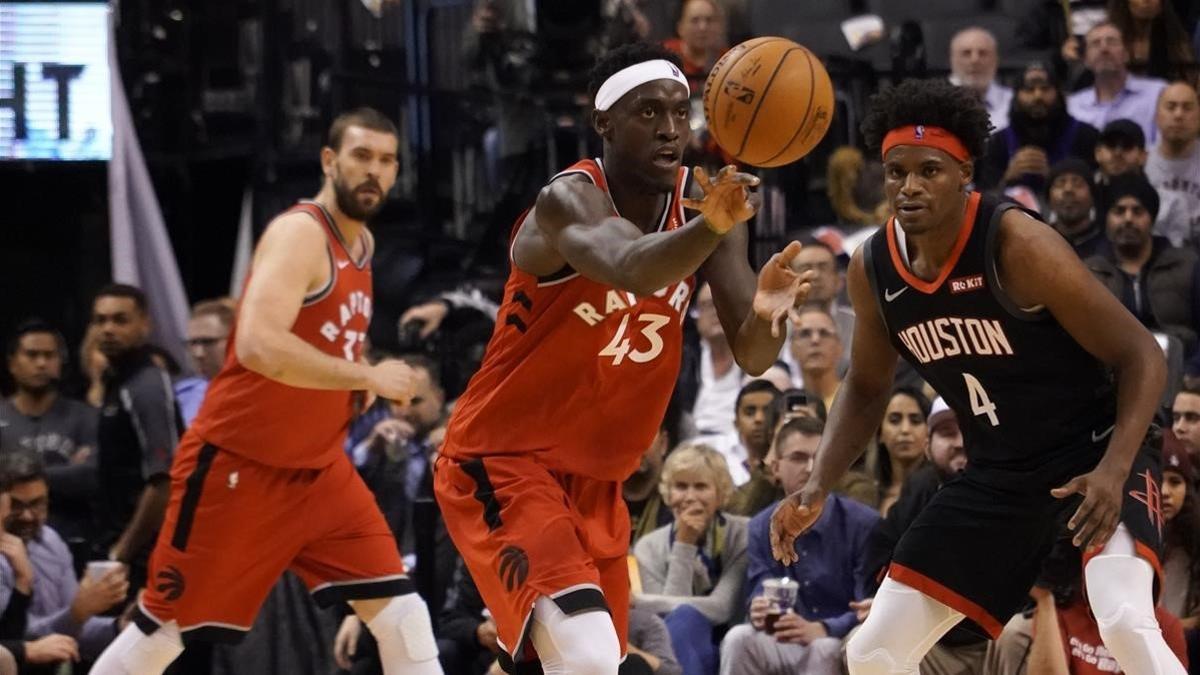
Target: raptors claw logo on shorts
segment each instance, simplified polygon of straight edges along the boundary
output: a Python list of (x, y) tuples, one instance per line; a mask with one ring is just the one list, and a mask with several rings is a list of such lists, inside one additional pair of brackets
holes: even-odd
[(508, 591), (512, 591), (516, 588), (524, 585), (529, 573), (529, 562), (526, 552), (519, 547), (510, 545), (502, 550), (500, 554), (500, 560), (499, 573)]
[(166, 600), (172, 602), (179, 599), (185, 591), (185, 580), (183, 574), (174, 566), (169, 566), (155, 576), (161, 582), (156, 587), (156, 591), (163, 594)]
[(1146, 505), (1147, 509), (1147, 516), (1152, 525), (1156, 526), (1161, 538), (1164, 519), (1161, 508), (1162, 504), (1161, 491), (1151, 472), (1148, 470), (1139, 475), (1145, 479), (1145, 491), (1130, 490), (1129, 494), (1132, 498)]

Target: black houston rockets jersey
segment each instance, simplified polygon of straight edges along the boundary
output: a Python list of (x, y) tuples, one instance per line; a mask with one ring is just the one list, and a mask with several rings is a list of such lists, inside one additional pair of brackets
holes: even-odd
[(907, 264), (903, 232), (892, 218), (871, 237), (864, 250), (866, 269), (892, 344), (945, 399), (959, 419), (970, 464), (979, 469), (993, 468), (1024, 473), (1061, 462), (1076, 465), (1098, 457), (1115, 420), (1115, 392), (1109, 370), (1074, 340), (1046, 309), (1027, 311), (1017, 307), (1001, 288), (996, 267), (996, 241), (1001, 213), (1017, 205), (971, 193), (960, 234), (949, 259), (935, 280), (927, 283), (911, 273)]

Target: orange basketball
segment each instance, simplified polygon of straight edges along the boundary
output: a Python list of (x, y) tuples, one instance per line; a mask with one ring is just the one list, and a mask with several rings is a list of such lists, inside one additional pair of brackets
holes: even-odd
[(781, 37), (762, 37), (749, 40), (730, 49), (715, 65), (706, 81), (704, 95), (705, 112), (710, 132), (721, 147), (742, 162), (759, 167), (776, 167), (790, 163), (806, 155), (822, 140), (831, 122), (834, 104), (834, 94), (830, 77), (819, 59), (805, 47)]

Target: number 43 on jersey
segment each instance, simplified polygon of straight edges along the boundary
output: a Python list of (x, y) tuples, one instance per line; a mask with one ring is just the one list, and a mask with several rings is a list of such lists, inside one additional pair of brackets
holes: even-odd
[(630, 331), (631, 315), (625, 314), (612, 340), (597, 354), (602, 357), (612, 357), (612, 365), (619, 365), (627, 358), (634, 363), (646, 363), (658, 357), (663, 352), (664, 342), (659, 331), (670, 322), (670, 317), (653, 313), (645, 313), (635, 316), (633, 331), (640, 325), (640, 332), (648, 343), (648, 349), (631, 351), (631, 339), (625, 335)]

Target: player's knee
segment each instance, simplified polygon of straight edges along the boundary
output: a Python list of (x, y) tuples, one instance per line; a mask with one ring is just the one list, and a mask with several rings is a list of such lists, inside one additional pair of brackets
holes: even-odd
[(897, 669), (897, 663), (884, 645), (874, 638), (872, 632), (864, 629), (859, 629), (845, 645), (845, 654), (847, 669), (851, 675), (889, 675), (893, 673), (904, 672)]
[(90, 671), (95, 675), (153, 675), (162, 673), (184, 650), (178, 626), (172, 620), (150, 634), (145, 634), (134, 624), (129, 624), (107, 648)]
[(415, 592), (392, 598), (367, 625), (380, 647), (381, 655), (386, 659), (407, 662), (422, 662), (437, 659), (438, 651), (426, 603)]
[(1131, 603), (1120, 603), (1107, 609), (1102, 613), (1096, 611), (1095, 616), (1101, 637), (1106, 646), (1117, 648), (1131, 640), (1141, 641), (1148, 634), (1160, 634), (1160, 627), (1154, 614)]

